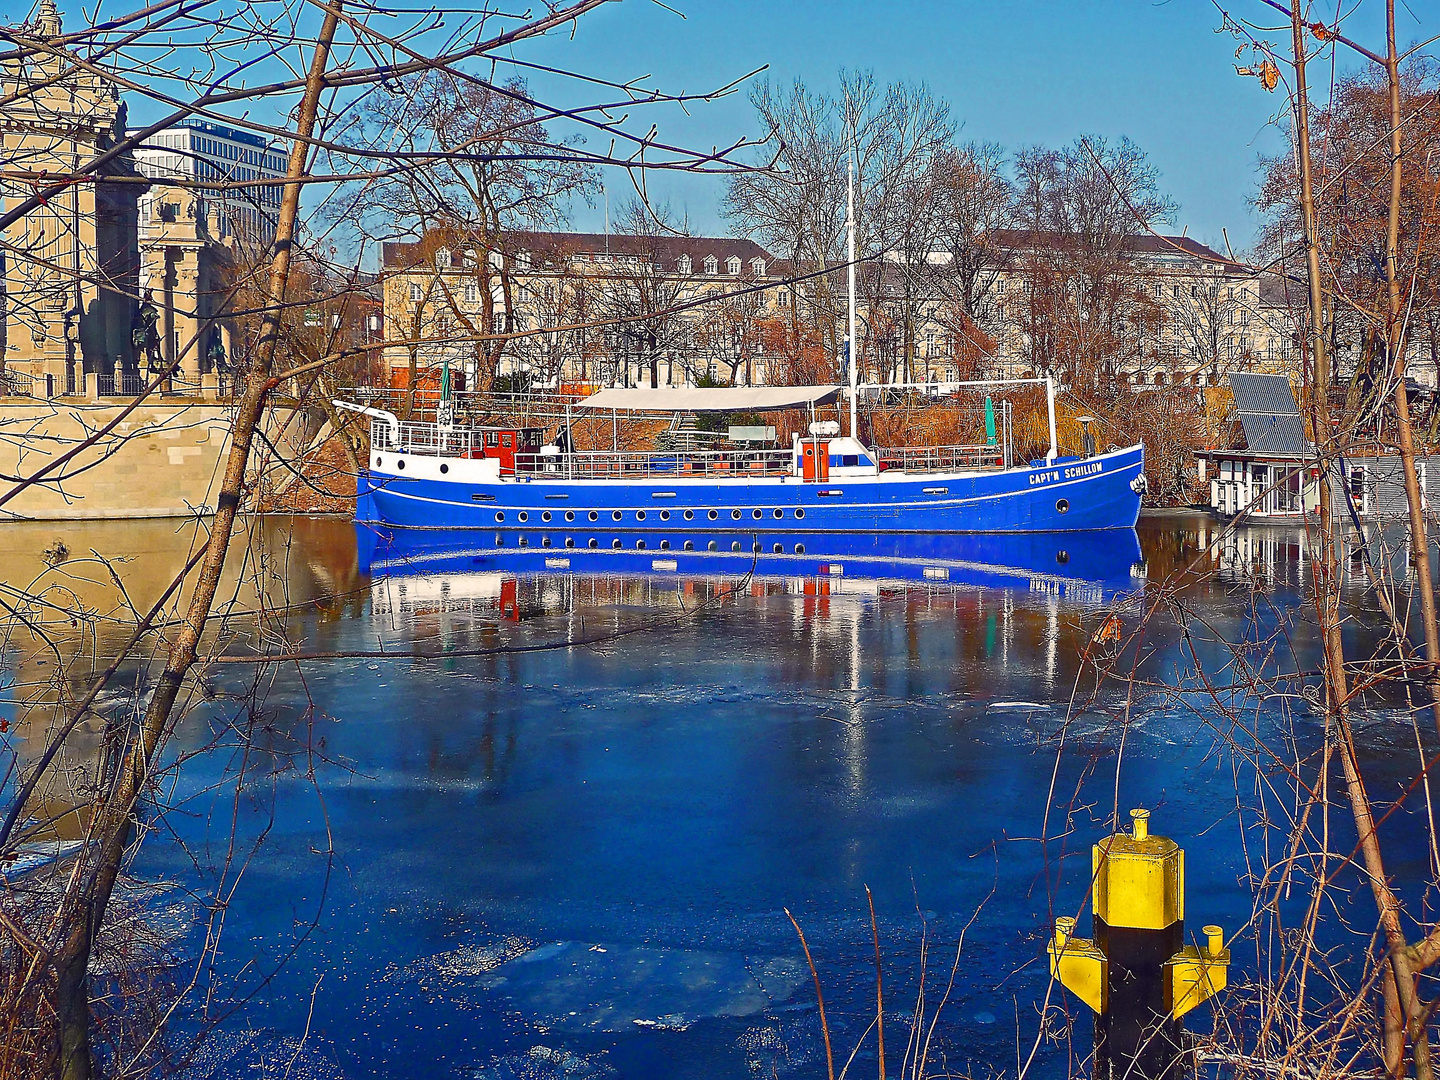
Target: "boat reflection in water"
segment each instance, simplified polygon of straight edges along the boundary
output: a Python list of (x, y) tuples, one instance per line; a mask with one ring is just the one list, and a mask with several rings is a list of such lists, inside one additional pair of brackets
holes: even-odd
[[(606, 540), (612, 547), (541, 546), (554, 539), (540, 535), (518, 538), (524, 546), (479, 548), (461, 532), (401, 530), (393, 534), (358, 524), (361, 570), (378, 579), (429, 575), (447, 580), (445, 594), (486, 592), (486, 583), (493, 585), (493, 600), (505, 609), (499, 583), (508, 578), (555, 575), (697, 579), (750, 577), (761, 580), (824, 581), (842, 588), (844, 583), (939, 585), (1037, 592), (1088, 605), (1101, 604), (1144, 587), (1144, 570), (1138, 536), (1134, 528), (1084, 532), (995, 535), (848, 535), (799, 533), (739, 539), (733, 534), (692, 534), (679, 548), (631, 537)], [(457, 575), (476, 576), (469, 589), (453, 578)]]

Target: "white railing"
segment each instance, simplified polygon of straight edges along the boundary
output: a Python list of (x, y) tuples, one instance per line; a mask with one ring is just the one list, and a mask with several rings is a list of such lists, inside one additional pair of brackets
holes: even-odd
[(374, 450), (429, 456), (461, 457), (480, 447), (479, 434), (470, 428), (446, 427), (433, 423), (400, 421), (393, 424), (389, 419), (371, 418), (371, 445)]
[(615, 452), (607, 451), (584, 451), (560, 455), (516, 454), (515, 459), (517, 475), (542, 475), (576, 479), (679, 477), (743, 478), (762, 476), (787, 476), (795, 473), (794, 452), (787, 449), (759, 450)]

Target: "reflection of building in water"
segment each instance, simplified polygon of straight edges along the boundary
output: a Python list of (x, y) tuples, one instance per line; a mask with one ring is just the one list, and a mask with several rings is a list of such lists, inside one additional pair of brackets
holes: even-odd
[(1305, 532), (1299, 528), (1249, 528), (1232, 530), (1220, 536), (1217, 563), (1221, 574), (1243, 582), (1255, 582), (1267, 586), (1287, 586), (1299, 588), (1307, 584), (1310, 558)]
[[(34, 634), (11, 620), (0, 655), (0, 718), (8, 720), (20, 775), (26, 776), (68, 714), (69, 707), (87, 692), (98, 667), (104, 667), (133, 633), (136, 615), (151, 608), (175, 578), (204, 534), (203, 525), (179, 529), (172, 520), (145, 520), (124, 522), (6, 523), (5, 581), (34, 597)], [(251, 559), (231, 558), (218, 590), (220, 598), (233, 598), (239, 611), (303, 603), (344, 584), (356, 573), (353, 526), (335, 520), (257, 518)], [(51, 820), (50, 835), (76, 836), (93, 797), (107, 718), (126, 720), (135, 708), (138, 675), (134, 664), (126, 666), (107, 685), (92, 710), (71, 736), (26, 813), (37, 820)], [(286, 557), (293, 534), (299, 534), (309, 559)], [(147, 641), (138, 655), (148, 660), (155, 645)], [(264, 603), (257, 604), (255, 587), (263, 581)], [(177, 611), (188, 601), (188, 590), (175, 601)], [(111, 574), (124, 585), (123, 596)], [(0, 758), (0, 775), (9, 762)]]

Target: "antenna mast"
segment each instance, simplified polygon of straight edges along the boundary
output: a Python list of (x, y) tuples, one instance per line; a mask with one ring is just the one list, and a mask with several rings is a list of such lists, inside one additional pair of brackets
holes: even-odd
[(849, 373), (849, 405), (850, 437), (858, 441), (857, 410), (857, 369), (858, 363), (856, 333), (855, 276), (856, 248), (854, 210), (854, 156), (847, 153), (848, 162), (847, 211), (848, 281), (848, 323), (847, 354)]

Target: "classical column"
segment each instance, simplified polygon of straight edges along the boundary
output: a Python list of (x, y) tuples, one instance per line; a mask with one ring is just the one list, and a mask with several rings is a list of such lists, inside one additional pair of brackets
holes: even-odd
[(198, 387), (200, 383), (200, 357), (203, 344), (200, 339), (200, 321), (198, 317), (199, 289), (198, 253), (187, 248), (176, 252), (175, 281), (174, 328), (178, 342), (180, 365), (177, 378), (191, 388)]

